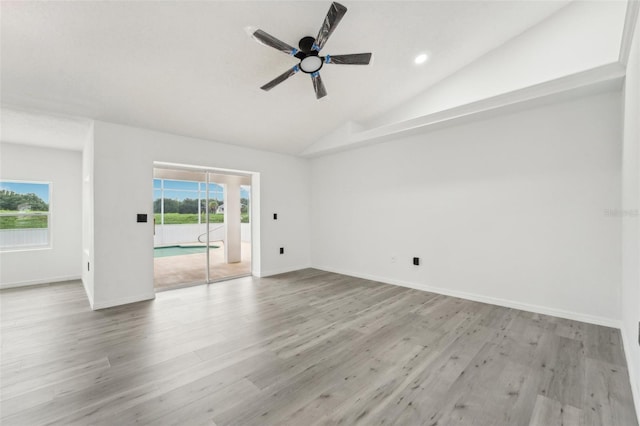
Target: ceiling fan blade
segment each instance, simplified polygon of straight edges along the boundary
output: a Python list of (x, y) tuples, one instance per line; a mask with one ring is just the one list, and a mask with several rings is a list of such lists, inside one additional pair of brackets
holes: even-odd
[(299, 67), (300, 66), (296, 65), (294, 67), (288, 70), (271, 81), (261, 87), (262, 90), (268, 91), (279, 84), (283, 82), (287, 79), (295, 74), (299, 71)]
[(270, 47), (274, 48), (283, 52), (290, 55), (295, 55), (299, 50), (278, 39), (274, 37), (262, 30), (258, 29), (252, 35), (253, 38), (260, 43)]
[(356, 54), (334, 55), (325, 55), (325, 63), (334, 64), (341, 64), (364, 65), (368, 65), (370, 62), (373, 53), (360, 53)]
[(330, 7), (318, 34), (316, 38), (314, 49), (320, 51), (347, 11), (346, 7), (336, 2), (333, 2)]
[(324, 85), (320, 76), (319, 72), (315, 72), (311, 74), (311, 76), (312, 80), (317, 99), (321, 99), (323, 97), (327, 95), (327, 93)]

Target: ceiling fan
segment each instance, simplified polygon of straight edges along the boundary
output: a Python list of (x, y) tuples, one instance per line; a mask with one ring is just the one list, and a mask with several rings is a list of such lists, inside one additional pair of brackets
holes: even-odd
[(336, 64), (365, 65), (370, 64), (372, 53), (364, 53), (320, 56), (320, 51), (326, 43), (328, 39), (346, 13), (347, 7), (333, 1), (316, 38), (306, 36), (300, 39), (298, 44), (299, 50), (259, 29), (252, 33), (253, 38), (260, 43), (278, 50), (295, 57), (301, 62), (261, 87), (262, 90), (268, 91), (300, 71), (310, 75), (312, 80), (317, 99), (324, 97), (327, 93), (319, 73), (324, 64)]

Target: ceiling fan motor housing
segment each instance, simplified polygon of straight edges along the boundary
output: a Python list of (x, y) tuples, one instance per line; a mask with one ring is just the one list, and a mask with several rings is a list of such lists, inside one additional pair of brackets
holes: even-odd
[(318, 50), (314, 50), (315, 42), (315, 38), (310, 36), (306, 36), (299, 40), (299, 49), (306, 54), (310, 54), (315, 51), (317, 55)]

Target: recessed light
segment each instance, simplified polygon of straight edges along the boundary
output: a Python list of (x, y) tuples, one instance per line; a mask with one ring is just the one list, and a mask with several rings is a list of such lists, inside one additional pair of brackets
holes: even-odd
[(417, 55), (414, 60), (414, 63), (417, 64), (422, 64), (426, 62), (428, 58), (428, 56), (426, 53), (422, 53), (422, 54)]

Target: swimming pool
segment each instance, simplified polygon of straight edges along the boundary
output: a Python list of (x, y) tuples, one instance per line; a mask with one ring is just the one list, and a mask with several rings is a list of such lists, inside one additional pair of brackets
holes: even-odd
[[(206, 252), (206, 246), (182, 245), (175, 245), (171, 246), (155, 247), (154, 250), (154, 258), (158, 258), (191, 254), (204, 253)], [(214, 249), (219, 248), (219, 246), (210, 245), (209, 248)]]

